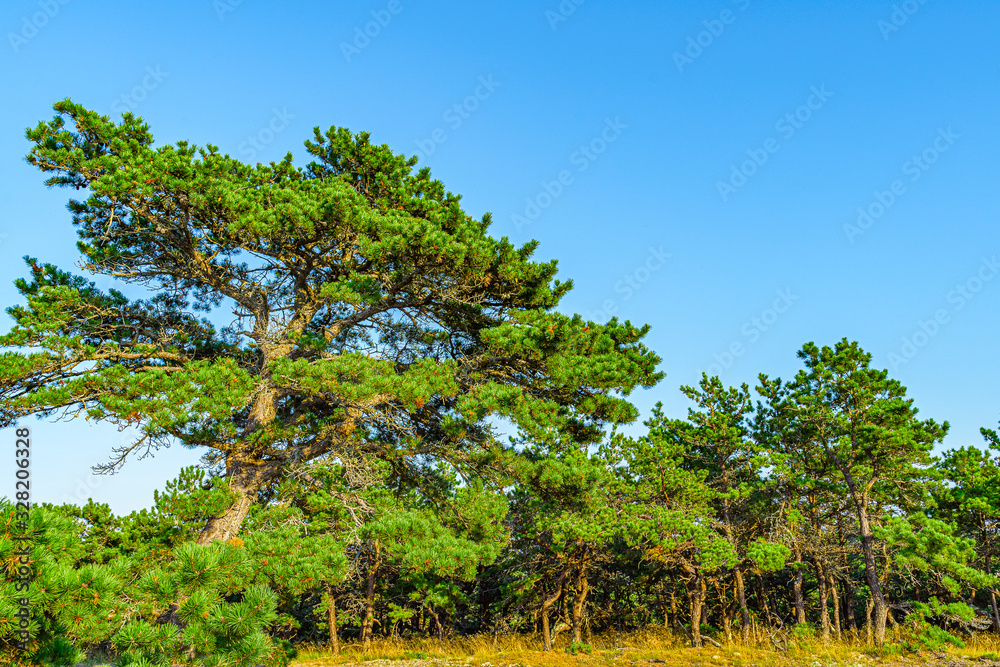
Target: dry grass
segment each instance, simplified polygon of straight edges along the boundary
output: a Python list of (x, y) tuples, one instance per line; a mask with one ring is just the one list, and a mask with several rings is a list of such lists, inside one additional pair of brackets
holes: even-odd
[(787, 654), (770, 647), (725, 645), (719, 648), (710, 645), (700, 649), (688, 648), (683, 637), (659, 628), (622, 636), (612, 635), (593, 636), (588, 651), (570, 652), (569, 638), (560, 635), (552, 652), (540, 651), (541, 639), (538, 635), (502, 636), (481, 635), (442, 641), (431, 639), (378, 639), (365, 651), (358, 645), (347, 644), (337, 656), (321, 649), (301, 651), (293, 667), (327, 667), (363, 664), (402, 667), (421, 667), (433, 665), (468, 665), (492, 667), (625, 667), (633, 665), (675, 667), (697, 665), (716, 667), (854, 667), (936, 665), (979, 667), (1000, 667), (1000, 638), (993, 635), (981, 635), (962, 649), (913, 653), (903, 650), (899, 641), (892, 636), (883, 649), (840, 643), (825, 644), (820, 641), (790, 641)]

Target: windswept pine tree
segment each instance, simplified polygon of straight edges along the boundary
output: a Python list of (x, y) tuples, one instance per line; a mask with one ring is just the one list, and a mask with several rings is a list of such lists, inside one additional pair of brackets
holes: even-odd
[(55, 105), (56, 117), (29, 130), (29, 162), (51, 176), (45, 183), (85, 192), (86, 198), (69, 202), (86, 270), (148, 291), (148, 299), (131, 299), (116, 290), (102, 292), (84, 278), (27, 257), (30, 275), (16, 284), (28, 303), (7, 309), (16, 324), (0, 341), (0, 424), (10, 427), (30, 415), (73, 415), (141, 430), (141, 438), (117, 451), (104, 468), (116, 471), (129, 457), (173, 441), (205, 450), (204, 463), (223, 471), (234, 500), (207, 523), (200, 542), (234, 538), (257, 496), (302, 464), (325, 457), (362, 472), (373, 460), (388, 463), (396, 480), (433, 486), (439, 474), (481, 477), (511, 451), (493, 440), (488, 420), (503, 417), (537, 442), (563, 437), (578, 443), (598, 442), (604, 424), (631, 422), (638, 413), (622, 396), (659, 381), (658, 358), (640, 343), (648, 329), (616, 321), (602, 325), (553, 311), (572, 283), (555, 280), (556, 261), (534, 262), (535, 241), (518, 248), (489, 236), (490, 215), (475, 220), (427, 169), (344, 128), (318, 129), (305, 147), (314, 160), (305, 167), (294, 166), (291, 155), (270, 164), (247, 165), (208, 145), (202, 149), (184, 141), (156, 147), (147, 125), (129, 113), (118, 124), (67, 99)]

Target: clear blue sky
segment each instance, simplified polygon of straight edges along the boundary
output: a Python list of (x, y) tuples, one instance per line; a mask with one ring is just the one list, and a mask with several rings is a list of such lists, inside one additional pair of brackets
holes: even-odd
[[(633, 396), (645, 416), (658, 399), (677, 417), (688, 407), (678, 390), (707, 370), (731, 384), (754, 383), (759, 372), (788, 378), (800, 368), (794, 353), (807, 341), (856, 340), (908, 388), (923, 416), (952, 422), (947, 448), (980, 443), (978, 429), (1000, 420), (1000, 356), (997, 351), (1000, 256), (1000, 112), (1000, 4), (986, 0), (905, 2), (720, 0), (675, 2), (579, 0), (489, 3), (368, 0), (354, 3), (184, 0), (160, 3), (7, 0), (0, 9), (3, 106), (0, 110), (0, 306), (18, 302), (12, 281), (25, 273), (20, 257), (28, 254), (70, 269), (79, 257), (65, 204), (72, 192), (44, 189), (41, 175), (25, 163), (24, 128), (52, 115), (51, 105), (65, 96), (115, 118), (128, 108), (148, 121), (158, 142), (209, 142), (246, 161), (271, 161), (290, 151), (304, 163), (302, 143), (317, 125), (365, 130), (400, 153), (417, 154), (474, 215), (493, 212), (493, 235), (540, 242), (539, 259), (558, 258), (561, 276), (576, 282), (562, 309), (605, 320), (611, 314), (653, 326), (647, 343), (662, 356), (665, 381)], [(117, 477), (94, 480), (88, 466), (105, 460), (120, 435), (112, 428), (33, 421), (35, 501), (95, 497), (121, 512), (152, 504), (152, 491), (198, 455), (176, 447), (130, 465)], [(0, 458), (0, 480), (12, 480), (11, 453)]]

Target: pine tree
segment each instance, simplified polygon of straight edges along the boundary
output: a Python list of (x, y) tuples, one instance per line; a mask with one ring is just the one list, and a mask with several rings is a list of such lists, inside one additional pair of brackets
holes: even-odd
[[(797, 353), (806, 366), (787, 387), (788, 391), (773, 396), (779, 403), (778, 411), (792, 416), (800, 433), (798, 447), (803, 447), (803, 456), (826, 459), (833, 474), (833, 481), (844, 486), (850, 500), (859, 532), (867, 582), (875, 612), (874, 639), (880, 646), (884, 641), (889, 607), (877, 558), (872, 520), (876, 505), (894, 505), (903, 511), (929, 500), (931, 449), (947, 432), (949, 424), (917, 419), (912, 399), (906, 399), (906, 387), (888, 377), (887, 371), (870, 368), (871, 356), (854, 343), (844, 339), (831, 348), (808, 343)], [(770, 381), (762, 375), (762, 387), (767, 388)]]
[[(995, 562), (1000, 556), (1000, 454), (1000, 442), (995, 431), (983, 428), (982, 432), (989, 446), (987, 451), (969, 447), (948, 451), (942, 456), (939, 464), (945, 483), (935, 495), (937, 507), (935, 514), (956, 523), (964, 536), (974, 539), (981, 569), (988, 575), (993, 575)], [(988, 586), (989, 601), (994, 631), (1000, 634), (1000, 613), (996, 584)]]
[[(743, 642), (749, 641), (750, 617), (746, 601), (744, 570), (748, 564), (745, 549), (749, 537), (747, 523), (756, 523), (747, 513), (760, 485), (757, 448), (750, 437), (749, 422), (753, 409), (748, 386), (725, 388), (717, 376), (709, 378), (704, 372), (698, 387), (682, 386), (681, 391), (696, 405), (688, 411), (688, 425), (678, 430), (678, 435), (687, 445), (684, 466), (706, 472), (705, 483), (715, 491), (716, 518), (724, 538), (729, 541), (738, 557), (732, 568), (734, 591), (741, 615), (740, 630)], [(730, 631), (728, 614), (723, 612), (723, 622), (727, 635)]]
[(517, 591), (520, 597), (534, 600), (541, 623), (543, 650), (552, 650), (553, 636), (550, 617), (553, 606), (573, 595), (570, 618), (574, 644), (581, 644), (584, 612), (590, 585), (591, 568), (602, 555), (618, 532), (617, 519), (609, 501), (608, 490), (611, 478), (604, 459), (569, 444), (554, 451), (544, 447), (530, 446), (518, 474), (519, 484), (512, 495), (514, 555), (531, 554), (531, 565), (522, 570), (522, 576), (510, 585), (510, 592)]
[[(201, 543), (234, 538), (253, 502), (302, 463), (328, 456), (354, 466), (370, 459), (388, 460), (395, 475), (421, 480), (428, 460), (446, 463), (468, 479), (482, 475), (503, 451), (492, 439), (488, 418), (506, 418), (540, 441), (562, 432), (583, 443), (600, 440), (603, 424), (630, 422), (637, 412), (621, 395), (658, 381), (657, 358), (640, 343), (648, 330), (615, 320), (600, 325), (554, 311), (572, 283), (555, 280), (556, 262), (531, 262), (537, 242), (518, 248), (489, 236), (490, 215), (474, 220), (426, 167), (414, 173), (415, 162), (342, 127), (320, 132), (305, 147), (315, 160), (305, 167), (293, 167), (291, 154), (280, 162), (250, 167), (208, 145), (202, 149), (183, 141), (155, 148), (148, 126), (129, 113), (117, 124), (68, 100), (56, 104), (57, 117), (28, 131), (31, 164), (52, 175), (46, 183), (88, 191), (87, 199), (69, 202), (86, 270), (149, 290), (149, 299), (132, 300), (115, 290), (101, 292), (89, 281), (27, 257), (31, 277), (16, 284), (28, 304), (8, 309), (16, 325), (0, 342), (0, 425), (12, 425), (29, 414), (85, 413), (90, 419), (139, 428), (142, 437), (117, 451), (105, 468), (117, 469), (130, 454), (147, 452), (170, 441), (207, 449), (205, 464), (223, 469), (234, 501), (206, 524)], [(231, 310), (236, 317), (219, 329), (208, 320)]]
[(706, 576), (723, 568), (731, 568), (739, 561), (734, 545), (726, 536), (716, 516), (715, 505), (721, 494), (706, 482), (709, 470), (688, 465), (695, 439), (689, 436), (692, 425), (682, 420), (671, 420), (663, 414), (661, 404), (657, 404), (650, 419), (644, 422), (650, 431), (647, 436), (637, 439), (618, 437), (612, 439), (608, 454), (609, 461), (613, 462), (617, 479), (614, 492), (625, 541), (644, 552), (644, 559), (678, 570), (687, 590), (690, 625), (689, 638), (693, 647), (702, 647), (701, 621), (707, 593)]

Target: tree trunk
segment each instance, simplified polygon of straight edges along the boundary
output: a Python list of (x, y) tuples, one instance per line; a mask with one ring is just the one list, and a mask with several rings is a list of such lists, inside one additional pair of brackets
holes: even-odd
[(329, 642), (330, 649), (335, 655), (339, 653), (339, 640), (337, 628), (336, 611), (336, 600), (332, 593), (332, 586), (329, 584), (325, 584), (325, 592), (327, 600), (327, 614)]
[(688, 593), (689, 598), (691, 633), (691, 638), (692, 646), (696, 648), (702, 648), (702, 643), (700, 629), (703, 607), (702, 587), (701, 585), (703, 577), (699, 574), (695, 574), (690, 580)]
[(717, 577), (714, 581), (717, 594), (720, 601), (720, 605), (722, 624), (723, 630), (726, 636), (727, 644), (732, 644), (732, 621), (734, 617), (736, 606), (735, 602), (731, 604), (729, 602), (725, 585), (721, 577)]
[(700, 625), (709, 625), (709, 607), (707, 602), (708, 598), (707, 593), (707, 579), (702, 575), (700, 588), (701, 592), (702, 610), (700, 620)]
[(243, 460), (233, 454), (227, 458), (227, 478), (230, 488), (235, 495), (234, 500), (222, 513), (209, 519), (197, 540), (198, 544), (207, 545), (216, 540), (227, 541), (236, 537), (249, 510), (256, 501), (256, 493), (269, 479), (262, 467)]
[(828, 586), (832, 594), (833, 610), (833, 623), (837, 640), (839, 642), (842, 640), (841, 627), (839, 591), (836, 586), (835, 580), (832, 576), (828, 575)]
[(886, 619), (888, 611), (888, 606), (881, 588), (877, 564), (874, 556), (873, 537), (870, 526), (868, 514), (868, 491), (861, 493), (856, 484), (852, 474), (849, 469), (841, 466), (841, 471), (844, 477), (856, 508), (861, 540), (862, 551), (865, 564), (866, 577), (875, 609), (874, 642), (879, 646), (884, 645)]
[(764, 619), (770, 619), (771, 613), (768, 603), (767, 593), (763, 576), (758, 574), (759, 600)]
[(845, 592), (846, 618), (849, 629), (856, 641), (858, 630), (856, 614), (856, 604), (855, 593), (849, 577), (844, 579)]
[(480, 627), (484, 630), (494, 627), (493, 614), (493, 593), (491, 587), (483, 585), (485, 568), (482, 564), (477, 567), (477, 575), (476, 579), (477, 583), (479, 615), (481, 620)]
[(553, 595), (547, 598), (543, 598), (542, 604), (540, 612), (541, 618), (543, 637), (543, 650), (548, 651), (552, 650), (552, 641), (549, 618), (549, 610), (562, 596), (566, 576), (569, 568), (564, 567), (560, 573), (556, 581)]
[(890, 610), (887, 605), (876, 602), (875, 607), (875, 623), (874, 628), (875, 636), (875, 640), (878, 646), (883, 646), (885, 639), (886, 625)]
[(993, 612), (993, 625), (995, 633), (1000, 634), (1000, 609), (998, 609), (998, 603), (996, 591), (992, 586), (990, 590), (991, 603)]
[(829, 643), (830, 637), (830, 622), (828, 610), (828, 600), (829, 594), (828, 583), (822, 563), (817, 559), (815, 563), (816, 575), (818, 584), (820, 608), (820, 619), (822, 631), (822, 640)]
[(243, 442), (237, 443), (237, 449), (226, 454), (226, 477), (235, 496), (233, 502), (219, 516), (209, 519), (197, 540), (199, 544), (206, 545), (218, 540), (226, 541), (236, 537), (249, 510), (256, 500), (257, 490), (281, 474), (277, 463), (264, 464), (251, 452), (245, 443), (246, 438), (255, 431), (265, 427), (275, 419), (277, 391), (269, 384), (267, 366), (274, 357), (275, 350), (267, 348), (263, 359), (261, 379), (264, 384), (259, 392), (249, 413), (243, 435)]
[(439, 641), (443, 641), (444, 637), (444, 631), (443, 626), (440, 621), (439, 614), (434, 611), (430, 606), (426, 606), (427, 610), (433, 618)]
[(750, 618), (746, 600), (744, 580), (742, 571), (738, 565), (734, 570), (736, 586), (736, 590), (741, 616), (741, 626), (740, 628), (741, 640), (744, 644), (748, 643), (750, 636)]
[(676, 627), (679, 625), (678, 614), (678, 607), (676, 595), (676, 588), (672, 583), (670, 595), (670, 616), (672, 620), (672, 626)]
[[(989, 588), (991, 603), (993, 614), (993, 628), (995, 633), (1000, 634), (1000, 610), (998, 610), (997, 591), (996, 586), (990, 586)], [(986, 557), (986, 572), (988, 575), (992, 575), (992, 560), (989, 554)]]
[(369, 566), (368, 574), (366, 584), (365, 613), (362, 625), (361, 641), (363, 646), (366, 650), (370, 647), (374, 618), (374, 603), (376, 576), (379, 565), (380, 545), (376, 542), (374, 546), (375, 554), (373, 559)]
[[(804, 574), (801, 567), (796, 567), (793, 582), (793, 599), (797, 624), (804, 624), (806, 620), (804, 605), (802, 585)], [(797, 560), (797, 564), (801, 566), (801, 562)]]
[(872, 612), (875, 605), (874, 599), (870, 596), (866, 601), (866, 615), (865, 630), (868, 644), (871, 645), (874, 641), (874, 631), (872, 621)]
[(585, 603), (589, 588), (587, 573), (589, 562), (589, 557), (585, 551), (580, 567), (577, 579), (576, 594), (574, 600), (572, 609), (573, 641), (578, 644), (582, 642), (582, 622)]

